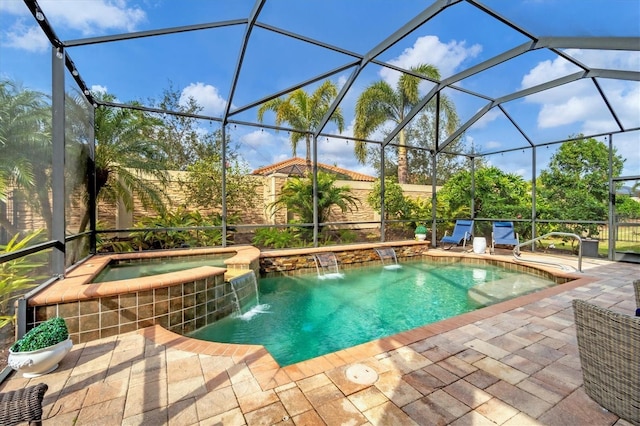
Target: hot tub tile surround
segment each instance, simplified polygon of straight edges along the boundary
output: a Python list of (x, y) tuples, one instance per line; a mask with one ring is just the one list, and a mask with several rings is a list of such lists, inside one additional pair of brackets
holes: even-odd
[[(511, 262), (496, 260), (486, 255), (444, 253), (436, 250), (428, 251), (428, 243), (412, 241), (371, 244), (289, 250), (277, 250), (260, 253), (257, 248), (246, 246), (227, 248), (227, 252), (232, 250), (237, 253), (225, 262), (228, 268), (205, 266), (183, 271), (141, 278), (103, 283), (87, 284), (113, 258), (122, 259), (128, 255), (102, 255), (92, 257), (71, 271), (66, 278), (45, 289), (28, 300), (28, 328), (54, 316), (61, 316), (66, 319), (73, 342), (80, 343), (158, 325), (172, 332), (183, 335), (226, 316), (232, 312), (233, 294), (228, 280), (232, 277), (259, 270), (261, 276), (273, 276), (295, 273), (312, 273), (316, 270), (313, 253), (330, 251), (335, 253), (341, 268), (356, 267), (381, 261), (374, 249), (380, 247), (394, 247), (399, 261), (426, 256), (432, 261), (483, 264), (488, 263), (523, 272), (533, 272), (561, 283), (577, 278), (574, 274), (541, 268), (535, 269)], [(224, 249), (197, 249), (189, 253), (218, 252)], [(158, 256), (158, 253), (135, 253), (137, 258)], [(162, 252), (165, 256), (170, 254), (185, 255), (184, 249), (170, 253)]]
[[(258, 271), (259, 250), (250, 246), (238, 246), (230, 248), (195, 249), (94, 256), (71, 270), (65, 278), (44, 289), (28, 300), (27, 317), (27, 329), (53, 316), (63, 316), (66, 320), (72, 339), (76, 344), (111, 336), (155, 325), (159, 325), (173, 332), (184, 334), (231, 314), (233, 293), (227, 280), (227, 274), (238, 275), (252, 269)], [(147, 259), (161, 257), (211, 254), (215, 253), (235, 253), (232, 257), (225, 260), (226, 268), (206, 266), (148, 277), (99, 283), (90, 282), (110, 261), (128, 259)]]

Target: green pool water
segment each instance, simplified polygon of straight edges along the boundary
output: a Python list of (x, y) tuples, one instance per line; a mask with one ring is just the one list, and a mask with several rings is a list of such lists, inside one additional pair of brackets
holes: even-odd
[(296, 276), (261, 279), (259, 283), (259, 305), (244, 315), (233, 315), (191, 333), (190, 337), (204, 340), (229, 343), (256, 344), (265, 346), (280, 365), (284, 366), (431, 323), (477, 309), (480, 305), (467, 295), (470, 288), (496, 281), (519, 283), (536, 282), (536, 289), (552, 285), (552, 281), (541, 281), (539, 277), (509, 271), (493, 266), (445, 265), (439, 263), (411, 262), (402, 264), (400, 269), (386, 270), (379, 266), (345, 270), (342, 278), (321, 279), (316, 275)]
[(184, 270), (202, 266), (210, 266), (225, 267), (224, 260), (229, 258), (234, 255), (231, 253), (217, 254), (183, 256), (163, 257), (147, 259), (134, 259), (113, 261), (104, 268), (92, 281), (92, 283), (106, 282), (143, 277)]

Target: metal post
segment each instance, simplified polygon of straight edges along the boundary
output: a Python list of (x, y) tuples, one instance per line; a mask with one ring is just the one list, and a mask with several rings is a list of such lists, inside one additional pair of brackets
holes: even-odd
[(471, 163), (470, 167), (471, 171), (471, 198), (470, 203), (471, 215), (470, 213), (471, 219), (475, 219), (475, 156), (471, 156)]
[(221, 175), (222, 179), (221, 188), (221, 210), (222, 232), (222, 247), (227, 247), (227, 214), (226, 191), (226, 158), (227, 154), (226, 149), (226, 121), (223, 121), (221, 135), (222, 133), (221, 161), (221, 168), (222, 166)]
[[(536, 201), (536, 180), (537, 172), (536, 174), (537, 162), (537, 154), (536, 147), (532, 146), (532, 200), (531, 223), (532, 235), (532, 239), (536, 237), (536, 220), (537, 216)], [(535, 252), (535, 244), (533, 244), (531, 248), (532, 252)]]
[(435, 130), (434, 147), (431, 158), (432, 162), (431, 166), (432, 180), (432, 231), (431, 246), (436, 248), (437, 240), (437, 225), (436, 218), (437, 196), (436, 192), (437, 190), (437, 155), (439, 154), (440, 144), (439, 145), (440, 139), (440, 90), (436, 94)]
[(615, 245), (617, 234), (617, 221), (615, 217), (615, 197), (616, 191), (615, 184), (613, 181), (613, 149), (612, 134), (608, 134), (609, 144), (608, 174), (609, 188), (609, 213), (608, 224), (609, 228), (608, 237), (608, 260), (615, 260)]
[(95, 254), (97, 251), (97, 197), (96, 174), (95, 155), (96, 148), (95, 139), (95, 107), (92, 107), (91, 111), (93, 115), (89, 132), (89, 157), (87, 160), (89, 164), (87, 178), (88, 176), (89, 182), (87, 183), (88, 195), (89, 223), (90, 233), (90, 253)]
[(65, 55), (63, 47), (52, 47), (52, 189), (52, 211), (51, 238), (56, 242), (52, 254), (52, 273), (63, 277), (65, 270), (65, 256), (66, 252), (65, 239), (65, 201), (66, 197), (64, 172), (65, 168)]
[(313, 246), (318, 248), (319, 221), (318, 198), (319, 200), (318, 188), (317, 175), (318, 171), (317, 162), (317, 136), (313, 135), (312, 145), (313, 157), (312, 171), (313, 187)]
[(432, 212), (431, 213), (432, 218), (431, 247), (436, 247), (437, 243), (437, 213), (436, 209), (437, 203), (437, 180), (436, 171), (437, 161), (436, 154), (435, 150), (430, 152), (431, 158), (432, 173), (431, 182), (432, 191), (431, 198), (432, 202), (431, 207)]
[(380, 209), (381, 221), (380, 230), (381, 234), (380, 241), (383, 242), (385, 241), (386, 228), (386, 224), (385, 193), (385, 148), (383, 144), (380, 144), (380, 160), (381, 158), (380, 167), (380, 199), (381, 205)]

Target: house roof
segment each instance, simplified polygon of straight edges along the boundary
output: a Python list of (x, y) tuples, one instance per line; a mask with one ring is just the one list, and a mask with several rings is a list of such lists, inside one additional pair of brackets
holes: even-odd
[[(252, 174), (266, 176), (275, 173), (281, 173), (290, 176), (303, 176), (308, 169), (310, 172), (310, 167), (306, 163), (305, 159), (296, 157), (276, 163), (253, 170)], [(318, 162), (317, 165), (319, 170), (330, 173), (339, 175), (341, 179), (349, 180), (371, 182), (375, 180), (375, 177)]]

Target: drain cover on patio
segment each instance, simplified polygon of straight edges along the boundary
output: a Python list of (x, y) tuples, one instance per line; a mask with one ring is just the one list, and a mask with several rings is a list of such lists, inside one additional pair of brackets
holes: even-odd
[(369, 367), (365, 365), (359, 364), (354, 364), (346, 369), (346, 372), (345, 372), (347, 379), (355, 383), (365, 385), (369, 385), (375, 383), (378, 379), (378, 374), (374, 370)]

